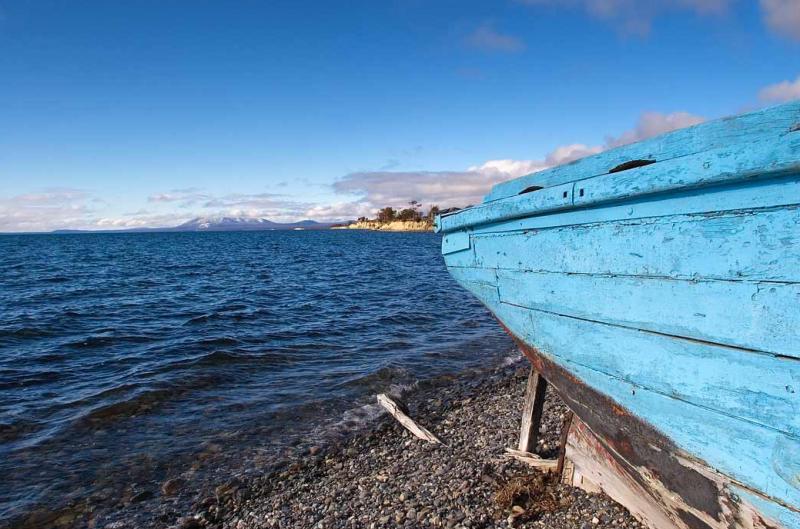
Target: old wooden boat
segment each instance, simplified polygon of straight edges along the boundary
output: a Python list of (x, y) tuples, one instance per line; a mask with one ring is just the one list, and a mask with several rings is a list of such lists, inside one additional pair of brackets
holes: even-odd
[(575, 414), (567, 442), (567, 456), (574, 467), (573, 482), (588, 488), (602, 488), (652, 528), (800, 528), (800, 125), (800, 102), (695, 126), (496, 185), (481, 204), (437, 218), (445, 261), (453, 277), (482, 301), (515, 338), (538, 372), (550, 382)]

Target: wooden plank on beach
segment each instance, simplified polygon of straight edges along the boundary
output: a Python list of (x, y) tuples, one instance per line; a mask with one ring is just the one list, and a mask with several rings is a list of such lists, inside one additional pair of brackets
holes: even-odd
[(378, 394), (377, 399), (378, 403), (390, 413), (400, 424), (417, 437), (423, 440), (433, 443), (441, 443), (440, 439), (424, 427), (420, 426), (412, 419), (407, 414), (397, 402), (385, 394)]
[(557, 469), (558, 461), (554, 459), (544, 459), (537, 455), (529, 452), (517, 450), (510, 448), (506, 448), (507, 457), (510, 457), (536, 468), (544, 472), (552, 472)]
[(543, 408), (547, 386), (547, 382), (532, 366), (528, 379), (524, 401), (522, 422), (518, 450), (524, 452), (531, 452), (535, 449), (542, 416)]

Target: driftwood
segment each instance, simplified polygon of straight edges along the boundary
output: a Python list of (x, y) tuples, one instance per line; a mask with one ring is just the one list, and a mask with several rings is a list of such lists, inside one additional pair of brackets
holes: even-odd
[(511, 448), (506, 448), (506, 457), (510, 457), (520, 461), (540, 470), (544, 472), (553, 472), (557, 470), (558, 460), (544, 459), (537, 455), (532, 453), (513, 449)]
[(407, 414), (403, 406), (385, 394), (378, 394), (377, 399), (378, 403), (390, 413), (400, 424), (417, 437), (423, 440), (433, 443), (441, 443), (440, 439), (425, 428), (419, 425), (412, 419)]

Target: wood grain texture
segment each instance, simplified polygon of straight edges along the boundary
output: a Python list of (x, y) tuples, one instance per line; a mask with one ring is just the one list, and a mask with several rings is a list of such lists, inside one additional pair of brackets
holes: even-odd
[(800, 284), (708, 280), (696, 281), (641, 277), (505, 271), (497, 271), (500, 301), (533, 309), (632, 328), (800, 358), (800, 343), (794, 329), (800, 329), (800, 312), (794, 308), (800, 306)]
[[(581, 420), (575, 420), (567, 439), (566, 456), (573, 465), (573, 478), (570, 484), (595, 492), (598, 488), (619, 503), (626, 506), (633, 516), (650, 529), (673, 529), (682, 525), (679, 521), (669, 517), (670, 510), (662, 507), (658, 498), (653, 496), (648, 490), (631, 477), (625, 468), (621, 466), (609, 452), (609, 448), (605, 447)], [(585, 479), (590, 480), (590, 486), (585, 486)]]
[(800, 254), (795, 250), (800, 244), (800, 208), (795, 206), (772, 210), (752, 210), (713, 215), (694, 214), (632, 219), (607, 222), (498, 233), (477, 234), (473, 236), (474, 252), (467, 252), (471, 258), (449, 261), (450, 266), (471, 266), (508, 270), (525, 270), (540, 272), (652, 277), (699, 280), (707, 279), (800, 282)]
[[(519, 342), (522, 349), (539, 371), (545, 374), (567, 405), (574, 410), (605, 450), (595, 452), (606, 457), (596, 457), (597, 469), (604, 473), (621, 473), (638, 484), (678, 527), (691, 529), (710, 528), (719, 529), (792, 527), (743, 500), (737, 490), (745, 490), (769, 503), (773, 512), (780, 512), (790, 519), (799, 515), (797, 510), (740, 484), (709, 466), (691, 453), (684, 451), (670, 439), (631, 411), (586, 383), (580, 378), (548, 359), (546, 355), (523, 342)], [(589, 475), (592, 487), (596, 485)], [(586, 475), (578, 471), (579, 477)]]

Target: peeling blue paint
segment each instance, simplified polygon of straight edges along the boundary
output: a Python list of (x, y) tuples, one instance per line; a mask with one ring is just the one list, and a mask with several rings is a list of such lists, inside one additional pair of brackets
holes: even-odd
[[(790, 129), (800, 121), (800, 102), (697, 126), (495, 186), (482, 204), (438, 219), (446, 262), (453, 276), (485, 303), (512, 333), (581, 381), (657, 429), (689, 457), (721, 474), (766, 519), (792, 529), (800, 529), (800, 392), (800, 227), (800, 131)], [(649, 164), (609, 174), (610, 169), (629, 160), (656, 160)], [(535, 184), (543, 189), (517, 195)]]

